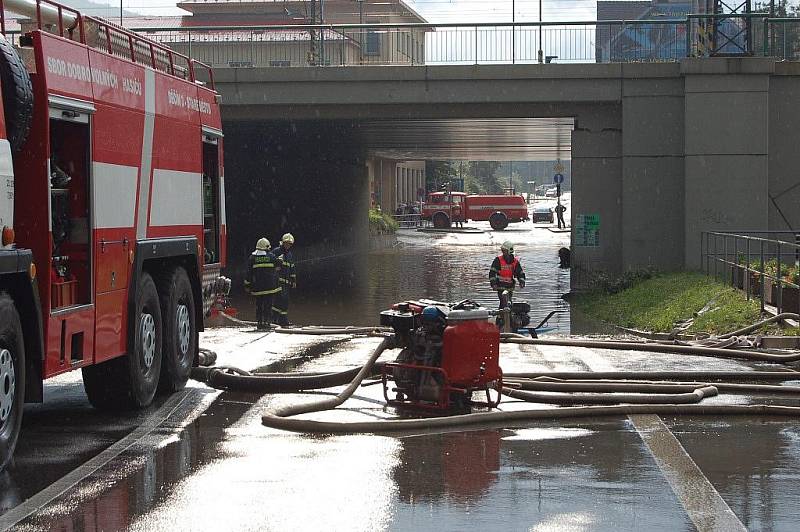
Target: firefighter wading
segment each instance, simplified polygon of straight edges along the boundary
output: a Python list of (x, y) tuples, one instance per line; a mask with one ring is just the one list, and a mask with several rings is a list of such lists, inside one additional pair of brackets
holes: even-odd
[(257, 241), (256, 248), (249, 258), (248, 269), (248, 276), (245, 282), (245, 286), (256, 300), (256, 316), (258, 329), (266, 329), (270, 328), (273, 299), (274, 295), (280, 291), (278, 284), (278, 271), (281, 266), (281, 261), (270, 252), (270, 243), (266, 238), (262, 238)]
[(521, 287), (525, 287), (525, 275), (519, 261), (514, 255), (514, 246), (509, 240), (502, 244), (501, 248), (502, 254), (495, 258), (490, 268), (489, 275), (490, 286), (497, 291), (500, 302), (499, 308), (503, 309), (507, 307), (509, 303), (509, 298), (513, 293), (515, 285), (515, 279), (519, 281)]

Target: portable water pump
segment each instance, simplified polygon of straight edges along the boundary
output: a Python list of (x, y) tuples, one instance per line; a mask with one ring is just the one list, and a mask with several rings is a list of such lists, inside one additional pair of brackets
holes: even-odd
[[(491, 311), (469, 300), (453, 304), (442, 303), (428, 300), (399, 302), (381, 313), (381, 324), (393, 327), (397, 345), (402, 349), (395, 362), (385, 364), (382, 371), (384, 395), (388, 404), (395, 406), (409, 406), (436, 409), (446, 409), (474, 404), (471, 399), (474, 391), (486, 391), (486, 404), (491, 408), (499, 405), (502, 386), (502, 371), (499, 365), (500, 330), (494, 319), (499, 311)], [(490, 392), (493, 388), (497, 397), (492, 400)]]

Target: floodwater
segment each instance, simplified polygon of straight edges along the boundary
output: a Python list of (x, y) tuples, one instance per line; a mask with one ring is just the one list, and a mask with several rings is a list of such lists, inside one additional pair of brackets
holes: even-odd
[[(424, 298), (447, 302), (472, 299), (490, 308), (497, 308), (498, 297), (488, 284), (488, 270), (503, 241), (512, 241), (527, 277), (526, 288), (515, 290), (515, 301), (528, 301), (531, 305), (531, 320), (534, 326), (552, 310), (561, 311), (547, 322), (555, 333), (570, 334), (569, 306), (561, 297), (570, 291), (569, 270), (559, 268), (558, 248), (570, 246), (569, 232), (550, 232), (551, 224), (526, 222), (512, 224), (504, 231), (492, 231), (487, 222), (466, 224), (482, 231), (474, 233), (426, 233), (407, 228), (399, 232), (397, 247), (358, 255), (347, 255), (326, 259), (298, 263), (298, 288), (291, 293), (290, 320), (296, 324), (309, 325), (375, 325), (379, 323), (379, 313), (399, 301)], [(242, 295), (234, 295), (233, 301), (242, 319), (253, 320), (254, 312), (252, 300)]]

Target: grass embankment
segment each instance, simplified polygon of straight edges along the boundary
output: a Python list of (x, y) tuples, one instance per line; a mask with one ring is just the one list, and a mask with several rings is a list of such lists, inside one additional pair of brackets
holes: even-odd
[[(689, 319), (711, 302), (710, 309), (695, 318), (687, 333), (724, 333), (753, 324), (761, 319), (759, 302), (755, 300), (747, 301), (744, 293), (703, 274), (694, 272), (656, 274), (646, 279), (634, 281), (630, 286), (614, 294), (604, 290), (598, 290), (579, 296), (574, 303), (579, 310), (591, 318), (615, 325), (653, 332), (671, 332), (676, 324)], [(773, 327), (772, 333), (778, 329)]]

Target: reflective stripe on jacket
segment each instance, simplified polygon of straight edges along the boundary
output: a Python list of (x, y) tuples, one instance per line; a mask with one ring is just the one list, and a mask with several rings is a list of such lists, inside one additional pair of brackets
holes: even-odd
[(510, 263), (506, 261), (502, 254), (498, 257), (500, 266), (498, 274), (498, 282), (502, 285), (512, 287), (514, 286), (514, 273), (519, 262), (516, 256)]
[(250, 288), (250, 294), (256, 296), (272, 294), (276, 293), (280, 290), (277, 277), (281, 262), (273, 254), (266, 251), (256, 250), (250, 255), (248, 263), (248, 274), (246, 283)]

